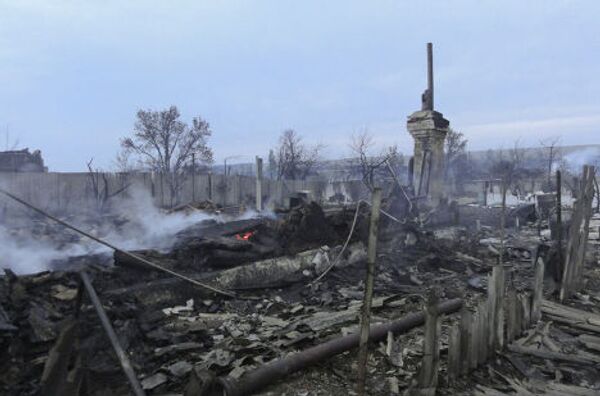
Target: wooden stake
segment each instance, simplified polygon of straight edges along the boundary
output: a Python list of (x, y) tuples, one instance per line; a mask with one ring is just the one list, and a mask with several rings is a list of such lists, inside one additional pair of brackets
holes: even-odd
[(580, 184), (580, 193), (577, 200), (572, 217), (570, 228), (569, 239), (568, 239), (560, 292), (560, 300), (563, 301), (571, 296), (574, 291), (581, 287), (581, 282), (586, 251), (593, 196), (593, 181), (595, 173), (595, 168), (588, 165), (584, 166), (583, 177)]
[(521, 305), (522, 315), (522, 324), (521, 331), (523, 332), (531, 326), (531, 296), (527, 293), (526, 293), (519, 296)]
[(531, 315), (530, 319), (533, 324), (536, 324), (541, 318), (541, 307), (543, 296), (543, 281), (544, 279), (545, 265), (543, 260), (540, 256), (537, 260), (535, 268), (535, 272), (533, 296), (532, 304), (531, 309)]
[(491, 319), (492, 325), (490, 331), (490, 343), (491, 351), (500, 348), (504, 345), (504, 274), (504, 269), (502, 265), (497, 265), (493, 267), (492, 274), (488, 287), (488, 297), (491, 304), (490, 314), (494, 314)]
[(500, 240), (501, 244), (500, 249), (500, 265), (503, 262), (505, 253), (505, 242), (506, 234), (505, 230), (506, 224), (506, 196), (508, 187), (506, 181), (502, 179), (502, 204), (500, 228), (501, 234)]
[(515, 316), (516, 314), (515, 321), (515, 338), (519, 338), (523, 331), (523, 315), (524, 315), (522, 307), (521, 299), (522, 295), (518, 293), (515, 293)]
[(461, 365), (461, 373), (466, 374), (470, 371), (469, 362), (469, 351), (470, 345), (471, 331), (470, 324), (472, 320), (472, 316), (470, 311), (466, 307), (461, 311), (460, 328), (460, 345), (461, 351), (460, 355)]
[(496, 312), (496, 301), (494, 285), (494, 274), (492, 270), (492, 274), (488, 274), (487, 299), (486, 303), (488, 315), (489, 324), (488, 322), (487, 343), (488, 347), (488, 356), (494, 353), (495, 346), (495, 327), (496, 327), (494, 322), (496, 317), (495, 310)]
[(481, 316), (480, 326), (479, 333), (479, 363), (482, 364), (488, 359), (488, 341), (487, 341), (489, 329), (489, 317), (487, 309), (487, 301), (481, 301), (478, 306), (478, 310)]
[(460, 374), (461, 370), (461, 348), (460, 343), (461, 339), (460, 328), (459, 324), (454, 324), (450, 329), (449, 339), (448, 356), (448, 383), (451, 384), (455, 383), (456, 380)]
[(439, 340), (441, 325), (437, 309), (438, 300), (434, 291), (431, 290), (425, 310), (425, 318), (426, 316), (423, 350), (423, 355), (421, 369), (419, 377), (419, 386), (421, 394), (434, 394), (438, 383), (439, 353)]
[(376, 257), (376, 251), (381, 200), (381, 188), (375, 188), (372, 195), (372, 203), (367, 256), (367, 272), (362, 310), (360, 338), (358, 357), (357, 386), (357, 392), (358, 396), (362, 396), (365, 394), (366, 368), (368, 357), (368, 349), (369, 331), (374, 278)]
[(472, 317), (470, 325), (470, 336), (471, 336), (468, 360), (468, 364), (471, 371), (477, 368), (479, 362), (480, 334), (481, 312), (476, 308), (475, 314)]
[(583, 285), (583, 271), (585, 263), (585, 253), (587, 249), (589, 230), (589, 225), (592, 214), (592, 205), (594, 197), (594, 189), (595, 167), (591, 166), (586, 166), (584, 170), (587, 174), (586, 180), (583, 186), (583, 194), (585, 194), (585, 198), (583, 201), (583, 223), (581, 229), (580, 244), (577, 259), (575, 286), (577, 289), (581, 289)]
[(563, 238), (562, 219), (562, 195), (561, 178), (561, 174), (560, 170), (556, 170), (556, 197), (557, 231), (556, 235), (558, 254), (558, 266), (557, 266), (559, 273), (563, 274), (562, 273), (564, 263), (563, 262), (563, 255), (562, 242)]
[(508, 316), (506, 337), (507, 343), (511, 343), (516, 337), (519, 331), (517, 328), (517, 298), (516, 291), (510, 286), (505, 303), (506, 301), (507, 312)]

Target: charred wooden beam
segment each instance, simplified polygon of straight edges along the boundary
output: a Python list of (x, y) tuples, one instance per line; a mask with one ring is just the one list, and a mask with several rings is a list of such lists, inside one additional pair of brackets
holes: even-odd
[(144, 392), (127, 355), (123, 349), (114, 330), (89, 277), (86, 272), (81, 272), (80, 276), (87, 293), (94, 307), (103, 327), (116, 354), (122, 368), (127, 377), (133, 392), (136, 396), (145, 396), (145, 392)]
[(313, 259), (322, 249), (314, 249), (303, 252), (291, 257), (287, 256), (264, 260), (226, 270), (221, 272), (215, 277), (214, 282), (224, 288), (235, 290), (250, 289), (256, 289), (274, 287), (279, 287), (307, 278), (302, 272), (312, 267)]
[(360, 340), (357, 367), (358, 365), (357, 376), (358, 381), (357, 386), (357, 392), (359, 396), (363, 396), (365, 392), (366, 375), (368, 355), (368, 343), (370, 335), (370, 329), (371, 309), (375, 274), (376, 254), (381, 201), (381, 195), (382, 193), (380, 188), (375, 188), (372, 195), (372, 208), (370, 220), (367, 260), (367, 276), (365, 282), (365, 286), (362, 309), (361, 321)]

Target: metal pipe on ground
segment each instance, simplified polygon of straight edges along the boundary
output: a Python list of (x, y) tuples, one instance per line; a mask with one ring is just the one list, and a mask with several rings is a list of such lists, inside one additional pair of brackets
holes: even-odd
[[(303, 351), (276, 361), (267, 364), (247, 373), (237, 380), (229, 377), (218, 378), (215, 383), (209, 386), (209, 390), (199, 396), (236, 396), (249, 395), (293, 373), (333, 356), (350, 350), (358, 346), (360, 334), (356, 333), (339, 338), (336, 338)], [(397, 320), (384, 324), (371, 326), (369, 341), (373, 342), (386, 338), (388, 332), (397, 333), (405, 332), (423, 324), (425, 320), (424, 312), (420, 311), (408, 314)], [(439, 314), (447, 314), (455, 312), (461, 309), (463, 303), (462, 299), (451, 299), (437, 305)]]
[(64, 221), (57, 218), (32, 205), (20, 198), (0, 188), (0, 193), (12, 199), (61, 225), (116, 251), (125, 256), (138, 263), (169, 274), (180, 279), (218, 294), (233, 298), (237, 297), (234, 293), (216, 288), (212, 286), (203, 283), (159, 265), (134, 254), (119, 248), (103, 240), (77, 228)]
[(122, 347), (106, 313), (89, 277), (86, 272), (81, 272), (80, 275), (84, 287), (95, 309), (103, 327), (116, 354), (122, 368), (127, 377), (133, 393), (137, 396), (146, 396), (132, 366), (130, 361)]

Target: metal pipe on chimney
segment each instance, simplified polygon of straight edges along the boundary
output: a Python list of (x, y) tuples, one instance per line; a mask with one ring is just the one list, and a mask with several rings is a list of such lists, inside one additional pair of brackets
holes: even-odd
[(428, 75), (428, 88), (430, 96), (431, 102), (431, 108), (433, 111), (434, 107), (434, 92), (433, 69), (433, 60), (432, 43), (427, 43), (427, 53)]

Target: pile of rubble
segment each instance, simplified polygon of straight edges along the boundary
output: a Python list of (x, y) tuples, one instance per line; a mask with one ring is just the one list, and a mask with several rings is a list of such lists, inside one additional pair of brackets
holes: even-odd
[[(237, 380), (265, 364), (356, 332), (364, 293), (367, 217), (361, 209), (354, 234), (350, 232), (355, 208), (338, 208), (324, 211), (314, 203), (297, 206), (283, 217), (240, 220), (223, 223), (206, 222), (181, 231), (170, 251), (139, 250), (136, 255), (201, 282), (235, 293), (236, 298), (226, 298), (159, 271), (152, 271), (116, 252), (113, 267), (97, 256), (63, 265), (63, 270), (16, 277), (9, 271), (0, 278), (0, 350), (4, 358), (0, 363), (0, 393), (34, 395), (58, 389), (65, 394), (109, 395), (129, 393), (130, 386), (77, 273), (70, 270), (83, 267), (92, 279), (103, 306), (146, 394), (161, 395), (211, 395), (214, 384)], [(432, 290), (443, 300), (460, 298), (467, 310), (484, 300), (489, 272), (502, 256), (511, 287), (521, 290), (530, 288), (534, 273), (533, 256), (542, 255), (550, 268), (554, 260), (551, 240), (538, 234), (538, 223), (523, 221), (520, 229), (510, 228), (503, 240), (497, 228), (456, 225), (428, 229), (387, 219), (380, 230), (372, 318), (374, 327), (422, 310), (425, 296)], [(449, 386), (442, 374), (437, 394), (540, 394), (596, 394), (567, 392), (600, 392), (600, 380), (594, 367), (600, 360), (598, 309), (600, 298), (600, 276), (597, 245), (590, 245), (585, 291), (568, 303), (574, 310), (554, 306), (555, 274), (548, 270), (543, 320), (511, 349)], [(423, 331), (419, 326), (399, 334), (390, 333), (371, 348), (367, 385), (370, 394), (393, 395), (414, 386), (423, 353)], [(355, 392), (355, 351), (350, 349), (266, 387), (261, 394), (284, 395), (346, 395)], [(451, 313), (442, 323), (441, 354), (447, 351), (449, 328), (459, 316)], [(583, 328), (577, 308), (588, 313)], [(67, 381), (57, 385), (60, 370)], [(539, 355), (523, 352), (539, 349)], [(442, 359), (440, 372), (447, 370)]]

